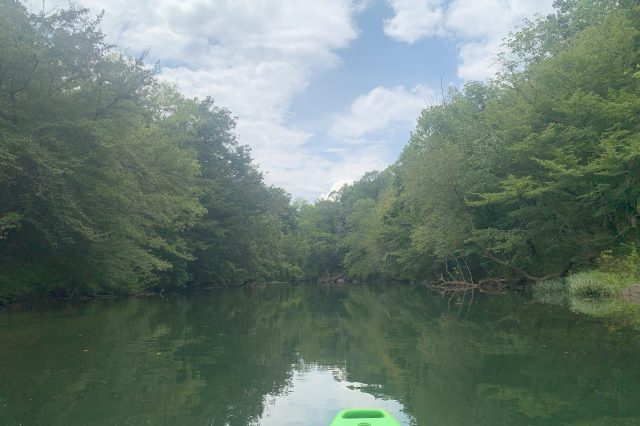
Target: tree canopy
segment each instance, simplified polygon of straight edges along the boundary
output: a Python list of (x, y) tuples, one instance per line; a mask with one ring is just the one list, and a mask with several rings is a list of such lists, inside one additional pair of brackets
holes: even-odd
[(235, 121), (228, 110), (217, 106), (211, 99), (188, 99), (156, 78), (154, 69), (144, 64), (144, 57), (134, 58), (121, 53), (107, 43), (99, 28), (101, 16), (92, 17), (86, 9), (73, 6), (47, 14), (31, 14), (19, 1), (11, 0), (0, 3), (0, 236), (0, 297), (34, 292), (70, 295), (79, 292), (138, 292), (153, 288), (239, 284), (259, 280), (291, 278), (300, 272), (284, 258), (285, 234), (291, 225), (288, 193), (265, 184), (261, 173), (252, 162), (248, 146), (239, 145), (234, 136)]
[(74, 6), (47, 14), (30, 12), (17, 0), (0, 2), (0, 299), (33, 292), (71, 296), (76, 293), (131, 292), (279, 280), (366, 279), (478, 281), (487, 278), (539, 280), (595, 267), (603, 255), (626, 257), (639, 244), (640, 184), (640, 7), (632, 0), (556, 0), (554, 13), (528, 22), (506, 40), (499, 61), (502, 67), (494, 79), (451, 88), (445, 101), (423, 111), (398, 161), (384, 171), (367, 173), (362, 179), (315, 203), (293, 202), (284, 190), (267, 185), (260, 170), (253, 164), (249, 148), (236, 140), (233, 114), (210, 99), (189, 99), (157, 78), (155, 69), (109, 45), (100, 29), (101, 16), (92, 17), (86, 9)]
[[(488, 82), (469, 82), (462, 88), (451, 88), (447, 100), (422, 112), (408, 143), (397, 162), (385, 171), (344, 187), (330, 203), (347, 231), (337, 235), (344, 254), (340, 265), (353, 277), (470, 281), (490, 277), (539, 280), (594, 266), (601, 253), (612, 250), (622, 255), (639, 240), (638, 223), (640, 212), (639, 126), (640, 88), (640, 9), (635, 1), (567, 0), (555, 2), (555, 13), (527, 23), (505, 41), (505, 50), (499, 58), (503, 70)], [(372, 178), (377, 192), (362, 191)], [(316, 206), (317, 211), (327, 211), (326, 200)]]

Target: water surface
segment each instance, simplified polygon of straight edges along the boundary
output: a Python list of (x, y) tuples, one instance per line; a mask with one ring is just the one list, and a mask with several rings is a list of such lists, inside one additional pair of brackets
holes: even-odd
[(523, 295), (444, 297), (423, 288), (399, 286), (377, 287), (358, 286), (333, 289), (307, 286), (276, 286), (267, 288), (222, 290), (186, 296), (106, 301), (0, 313), (0, 425), (141, 425), (327, 425), (337, 410), (350, 406), (373, 406), (388, 409), (406, 425), (557, 425), (575, 424), (608, 425), (640, 424), (640, 331), (627, 324), (577, 314), (561, 306), (533, 302)]

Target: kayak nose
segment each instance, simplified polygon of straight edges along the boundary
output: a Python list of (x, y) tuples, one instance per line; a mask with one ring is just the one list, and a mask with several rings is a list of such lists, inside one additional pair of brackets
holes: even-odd
[(384, 410), (376, 409), (346, 409), (339, 412), (335, 417), (330, 425), (331, 426), (400, 426), (400, 423), (392, 416)]
[(359, 419), (380, 418), (385, 418), (385, 413), (379, 410), (361, 410), (347, 410), (342, 416), (342, 418), (349, 419)]

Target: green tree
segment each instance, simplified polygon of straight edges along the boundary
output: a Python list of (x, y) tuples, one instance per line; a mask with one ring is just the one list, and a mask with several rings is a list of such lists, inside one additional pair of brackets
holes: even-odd
[(299, 275), (299, 268), (283, 256), (292, 225), (289, 197), (283, 190), (265, 185), (261, 172), (253, 165), (249, 149), (236, 143), (234, 132), (235, 122), (228, 110), (216, 106), (211, 99), (187, 99), (171, 87), (160, 84), (143, 59), (125, 56), (104, 41), (104, 34), (99, 30), (101, 15), (93, 19), (86, 10), (75, 6), (48, 14), (32, 14), (14, 0), (0, 3), (0, 208), (0, 296), (37, 292), (72, 295), (78, 292), (136, 292), (151, 288), (179, 288), (188, 285), (234, 284)]

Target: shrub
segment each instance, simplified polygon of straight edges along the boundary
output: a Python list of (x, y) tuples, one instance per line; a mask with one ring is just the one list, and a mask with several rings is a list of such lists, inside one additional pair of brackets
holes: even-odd
[(567, 277), (567, 281), (569, 293), (572, 297), (612, 297), (618, 294), (620, 289), (624, 286), (621, 277), (617, 274), (610, 272), (591, 271), (573, 274)]
[(601, 253), (596, 262), (599, 270), (618, 274), (633, 280), (640, 280), (640, 251), (635, 243), (630, 244), (622, 244), (615, 250), (606, 250)]
[(558, 279), (548, 280), (540, 282), (535, 285), (535, 291), (543, 293), (562, 293), (566, 292), (567, 288), (567, 283), (565, 279)]
[(535, 284), (533, 288), (533, 298), (535, 302), (550, 304), (563, 305), (567, 303), (567, 283), (565, 279), (555, 279), (553, 280), (547, 280)]

